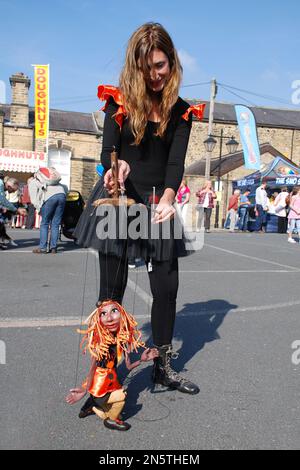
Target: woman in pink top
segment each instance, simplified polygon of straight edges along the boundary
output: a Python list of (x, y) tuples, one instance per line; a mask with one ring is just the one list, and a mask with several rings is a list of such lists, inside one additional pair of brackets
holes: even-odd
[(295, 195), (291, 197), (290, 207), (290, 211), (288, 217), (289, 223), (288, 242), (291, 243), (296, 243), (296, 241), (292, 238), (293, 232), (296, 228), (299, 236), (300, 234), (300, 188), (297, 188), (297, 191)]
[(190, 190), (186, 183), (186, 180), (183, 180), (179, 188), (176, 196), (176, 200), (181, 211), (181, 213), (184, 225), (186, 224), (186, 219), (188, 207), (188, 205), (190, 198)]
[(217, 197), (217, 196), (213, 189), (211, 180), (206, 180), (205, 184), (201, 190), (197, 191), (196, 197), (198, 197), (198, 203), (197, 207), (198, 213), (197, 227), (197, 231), (201, 230), (203, 220), (203, 216), (205, 216), (204, 225), (206, 233), (210, 233), (210, 220), (213, 208), (214, 208), (214, 201)]

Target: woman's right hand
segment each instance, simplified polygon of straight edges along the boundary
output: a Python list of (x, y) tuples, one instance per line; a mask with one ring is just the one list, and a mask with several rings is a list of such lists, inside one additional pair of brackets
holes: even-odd
[[(125, 161), (123, 160), (119, 160), (118, 163), (118, 181), (120, 185), (120, 188), (122, 191), (126, 189), (124, 184), (130, 172), (130, 168), (129, 164)], [(104, 179), (104, 185), (107, 190), (108, 190), (109, 194), (113, 194), (115, 188), (114, 187), (113, 177), (112, 175), (112, 171), (111, 169), (106, 172)]]

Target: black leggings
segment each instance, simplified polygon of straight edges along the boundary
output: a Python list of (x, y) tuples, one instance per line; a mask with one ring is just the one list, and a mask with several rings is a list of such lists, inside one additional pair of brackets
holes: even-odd
[[(156, 346), (160, 346), (170, 344), (172, 340), (176, 313), (176, 302), (178, 287), (178, 259), (174, 259), (162, 262), (152, 261), (153, 270), (148, 273), (153, 301), (151, 315), (151, 321), (153, 342)], [(109, 256), (99, 253), (100, 273), (100, 286), (99, 301), (110, 299), (115, 300), (122, 305), (123, 298), (127, 283), (128, 273), (128, 260), (126, 254), (121, 259), (115, 256)]]

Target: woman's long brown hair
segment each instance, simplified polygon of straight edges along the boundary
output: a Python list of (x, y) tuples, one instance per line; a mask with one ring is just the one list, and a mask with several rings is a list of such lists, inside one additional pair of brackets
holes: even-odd
[(144, 135), (149, 115), (152, 109), (152, 104), (150, 95), (148, 95), (145, 77), (149, 74), (149, 67), (148, 62), (150, 53), (155, 49), (159, 49), (165, 53), (169, 59), (170, 71), (170, 75), (161, 94), (161, 99), (159, 107), (160, 117), (160, 123), (157, 129), (157, 135), (161, 137), (163, 136), (170, 118), (171, 110), (178, 98), (179, 88), (182, 76), (182, 68), (175, 48), (171, 38), (163, 26), (158, 23), (146, 23), (136, 30), (131, 37), (128, 44), (126, 55), (125, 64), (120, 76), (120, 88), (124, 101), (126, 111), (135, 140), (133, 144), (138, 145), (141, 141)]

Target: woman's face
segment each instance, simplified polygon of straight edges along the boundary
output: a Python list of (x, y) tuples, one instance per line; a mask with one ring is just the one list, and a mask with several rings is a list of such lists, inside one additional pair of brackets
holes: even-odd
[(112, 303), (99, 308), (99, 315), (101, 323), (101, 324), (111, 332), (114, 333), (118, 332), (120, 326), (121, 314), (116, 304)]
[(170, 74), (170, 65), (169, 60), (167, 56), (164, 52), (159, 49), (154, 49), (149, 56), (148, 62), (149, 70), (149, 74), (146, 78), (146, 83), (149, 89), (154, 92), (158, 92), (162, 91), (169, 78)]

